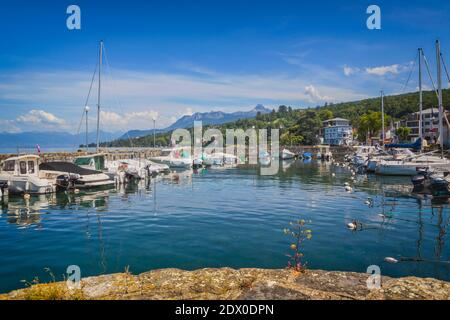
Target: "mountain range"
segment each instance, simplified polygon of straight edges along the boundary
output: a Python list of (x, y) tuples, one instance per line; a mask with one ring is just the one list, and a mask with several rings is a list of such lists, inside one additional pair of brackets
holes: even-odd
[[(0, 148), (6, 148), (13, 149), (17, 148), (28, 149), (33, 149), (38, 145), (42, 148), (76, 148), (81, 144), (85, 144), (85, 133), (73, 134), (66, 132), (26, 132), (14, 133), (0, 132)], [(240, 111), (231, 113), (227, 113), (220, 111), (216, 111), (200, 113), (195, 113), (191, 115), (185, 115), (168, 127), (163, 129), (157, 129), (155, 133), (169, 132), (176, 129), (193, 127), (194, 121), (202, 121), (203, 125), (220, 124), (231, 122), (239, 119), (252, 118), (256, 116), (258, 112), (264, 114), (273, 111), (259, 104), (255, 108), (249, 111)], [(120, 133), (100, 132), (101, 141), (111, 141), (117, 139), (123, 139), (134, 138), (153, 134), (153, 129), (147, 130), (131, 130), (124, 134)], [(89, 143), (96, 141), (96, 132), (91, 132), (88, 136)]]
[[(5, 148), (34, 149), (38, 145), (42, 148), (77, 148), (80, 144), (84, 144), (86, 140), (85, 133), (73, 134), (66, 132), (28, 132), (14, 133), (0, 132), (0, 148)], [(123, 134), (121, 133), (112, 133), (100, 131), (101, 141), (106, 141), (118, 138)], [(96, 141), (96, 132), (92, 132), (88, 134), (88, 139), (90, 143)]]
[[(222, 124), (235, 121), (239, 119), (254, 118), (259, 111), (262, 114), (270, 113), (272, 110), (264, 107), (263, 105), (257, 105), (255, 108), (249, 111), (239, 111), (231, 113), (227, 113), (220, 111), (214, 111), (201, 113), (197, 112), (190, 115), (186, 115), (177, 120), (177, 121), (168, 127), (163, 129), (156, 129), (155, 134), (169, 132), (176, 129), (189, 128), (193, 127), (195, 121), (202, 121), (202, 125), (213, 125)], [(124, 139), (135, 138), (153, 134), (153, 128), (148, 130), (131, 130), (124, 134), (120, 139)]]

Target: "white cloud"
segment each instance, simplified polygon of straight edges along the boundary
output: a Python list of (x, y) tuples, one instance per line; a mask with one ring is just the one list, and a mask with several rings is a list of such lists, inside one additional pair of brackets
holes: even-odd
[(351, 67), (350, 67), (346, 65), (343, 67), (343, 71), (345, 76), (349, 76), (354, 74), (358, 72), (359, 72), (359, 68)]
[(26, 114), (20, 116), (16, 118), (17, 122), (34, 124), (55, 125), (64, 125), (65, 121), (64, 120), (57, 117), (51, 113), (47, 112), (43, 110), (39, 110), (33, 109)]
[[(338, 75), (327, 69), (311, 65), (304, 65), (302, 74), (291, 75), (280, 73), (254, 74), (232, 74), (211, 72), (209, 76), (194, 74), (165, 73), (144, 71), (114, 70), (114, 84), (106, 75), (102, 87), (102, 130), (150, 129), (153, 125), (152, 120), (153, 113), (157, 113), (157, 129), (171, 125), (178, 117), (197, 111), (201, 112), (215, 110), (230, 112), (241, 110), (247, 106), (253, 106), (259, 103), (276, 106), (282, 104), (286, 104), (298, 107), (321, 101), (342, 101), (362, 99), (366, 96), (342, 85), (342, 81), (337, 81)], [(0, 74), (0, 108), (8, 108), (9, 114), (14, 114), (11, 103), (22, 110), (33, 110), (24, 115), (14, 116), (21, 128), (27, 124), (34, 123), (36, 128), (38, 123), (46, 123), (45, 130), (49, 127), (61, 128), (64, 124), (68, 131), (76, 132), (79, 125), (85, 99), (90, 85), (89, 81), (92, 75), (87, 72), (60, 70), (49, 72), (20, 72), (8, 75)], [(95, 107), (89, 113), (90, 129), (95, 127)], [(309, 87), (312, 80), (320, 85), (320, 95), (315, 88)], [(95, 106), (96, 98), (95, 93), (87, 104)], [(45, 110), (36, 110), (35, 105), (46, 105)]]
[(5, 132), (14, 133), (21, 132), (21, 129), (16, 125), (15, 121), (11, 120), (4, 120), (0, 119), (0, 132)]
[(153, 127), (153, 118), (157, 121), (158, 117), (158, 112), (154, 111), (133, 112), (121, 114), (115, 112), (107, 111), (101, 111), (101, 122), (102, 130), (117, 131), (123, 131), (127, 130), (131, 128), (136, 129), (149, 129)]
[(327, 96), (322, 96), (319, 92), (317, 88), (311, 84), (312, 85), (309, 85), (305, 86), (305, 94), (309, 97), (309, 101), (311, 102), (315, 102), (334, 101), (336, 100), (332, 98)]
[(393, 64), (395, 65), (386, 66), (382, 66), (370, 68), (366, 68), (365, 71), (369, 74), (380, 76), (383, 76), (389, 73), (394, 74), (398, 74), (400, 71), (400, 65), (398, 64)]
[(190, 116), (194, 113), (192, 108), (186, 108), (183, 114), (184, 115)]

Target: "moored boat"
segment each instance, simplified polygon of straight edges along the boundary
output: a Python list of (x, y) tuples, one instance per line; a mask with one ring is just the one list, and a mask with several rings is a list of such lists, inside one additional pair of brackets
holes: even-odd
[(42, 176), (51, 181), (55, 181), (56, 185), (58, 189), (87, 189), (105, 187), (110, 187), (114, 186), (115, 182), (111, 177), (100, 171), (86, 169), (69, 162), (54, 161), (56, 162), (50, 162), (42, 163), (38, 166)]
[(20, 155), (22, 156), (13, 157), (6, 159), (3, 163), (0, 175), (0, 185), (7, 186), (9, 194), (22, 194), (26, 193), (31, 194), (43, 194), (55, 192), (56, 190), (52, 179), (47, 179), (44, 173), (40, 171), (39, 162), (40, 157), (36, 155)]
[(284, 160), (294, 159), (296, 155), (292, 152), (287, 149), (283, 149), (281, 155), (281, 159)]
[(150, 160), (156, 163), (168, 165), (171, 168), (175, 168), (188, 169), (192, 168), (193, 163), (193, 159), (191, 157), (190, 152), (187, 148), (179, 147), (168, 149), (163, 149), (160, 156), (155, 157), (151, 157)]

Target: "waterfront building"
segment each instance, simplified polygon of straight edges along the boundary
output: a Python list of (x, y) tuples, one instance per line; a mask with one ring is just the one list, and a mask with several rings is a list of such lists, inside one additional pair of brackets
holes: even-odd
[[(435, 143), (435, 142), (439, 136), (439, 109), (436, 107), (432, 108), (426, 109), (422, 111), (422, 135), (424, 139), (428, 141), (428, 143)], [(419, 123), (420, 113), (416, 112), (409, 115), (406, 120), (401, 121), (401, 126), (408, 127), (412, 130), (408, 138), (411, 141), (415, 141), (419, 136)], [(449, 124), (450, 112), (445, 111), (443, 119), (443, 143), (446, 148), (450, 147), (450, 139)]]
[(353, 140), (352, 127), (349, 120), (341, 118), (334, 118), (324, 121), (322, 131), (323, 139), (323, 143), (331, 145), (350, 145)]

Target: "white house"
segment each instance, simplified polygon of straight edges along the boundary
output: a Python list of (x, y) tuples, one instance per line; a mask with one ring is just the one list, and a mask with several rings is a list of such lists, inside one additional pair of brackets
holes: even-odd
[(348, 145), (352, 143), (353, 139), (352, 132), (352, 128), (349, 120), (341, 118), (333, 118), (335, 119), (330, 119), (323, 122), (323, 127), (322, 131), (323, 137), (323, 143), (331, 145)]

